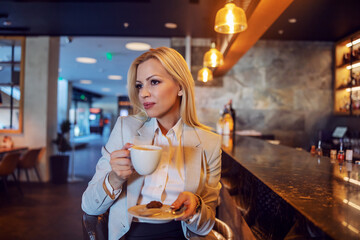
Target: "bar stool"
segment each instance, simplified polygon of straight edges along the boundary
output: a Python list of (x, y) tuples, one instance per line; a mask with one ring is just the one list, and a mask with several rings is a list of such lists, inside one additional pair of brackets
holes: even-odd
[(20, 174), (22, 169), (25, 170), (25, 171), (28, 183), (29, 182), (29, 178), (28, 169), (34, 169), (40, 183), (41, 182), (42, 182), (41, 178), (37, 169), (37, 164), (40, 152), (41, 152), (42, 148), (38, 148), (34, 149), (31, 149), (29, 150), (22, 156), (21, 157), (17, 167), (18, 169), (18, 177), (20, 180)]
[(0, 164), (0, 176), (2, 179), (4, 186), (6, 194), (8, 194), (7, 179), (8, 176), (11, 174), (21, 195), (23, 195), (20, 185), (14, 173), (14, 172), (16, 168), (21, 154), (19, 153), (8, 153), (1, 159)]

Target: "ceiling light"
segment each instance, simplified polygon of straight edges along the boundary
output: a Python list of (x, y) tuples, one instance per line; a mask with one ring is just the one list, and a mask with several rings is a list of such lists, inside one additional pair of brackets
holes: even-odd
[(198, 81), (207, 82), (213, 80), (213, 75), (211, 70), (206, 67), (203, 67), (198, 73), (198, 77), (197, 79)]
[(243, 9), (239, 7), (238, 7), (230, 0), (225, 6), (225, 7), (219, 10), (216, 15), (215, 24), (214, 28), (216, 32), (227, 34), (231, 34), (241, 32), (247, 29), (247, 21), (245, 13)]
[(280, 29), (282, 30), (278, 30), (278, 34), (281, 35), (284, 33), (284, 30)]
[(130, 24), (126, 22), (123, 24), (124, 28), (127, 28), (129, 25)]
[(212, 43), (211, 45), (211, 49), (205, 53), (204, 57), (203, 64), (205, 67), (210, 67), (214, 68), (223, 65), (223, 57), (222, 53), (215, 48), (215, 43)]
[(104, 92), (110, 92), (112, 90), (109, 88), (102, 88), (101, 90)]
[(76, 60), (78, 62), (88, 64), (93, 64), (97, 62), (97, 60), (93, 58), (83, 57), (77, 57)]
[(127, 43), (125, 46), (127, 49), (135, 51), (145, 51), (150, 49), (151, 47), (150, 45), (146, 43), (136, 42), (129, 42), (131, 43)]
[(83, 84), (92, 84), (92, 81), (90, 80), (80, 80), (80, 83)]
[(121, 80), (122, 78), (122, 76), (118, 75), (108, 75), (108, 79), (113, 80)]
[(167, 22), (169, 23), (165, 23), (165, 27), (170, 29), (174, 29), (177, 28), (177, 24), (175, 23)]
[(296, 23), (297, 21), (297, 19), (295, 18), (292, 18), (288, 19), (288, 22), (291, 23)]
[(358, 39), (347, 44), (346, 43), (346, 47), (350, 47), (359, 43), (360, 43), (360, 38)]

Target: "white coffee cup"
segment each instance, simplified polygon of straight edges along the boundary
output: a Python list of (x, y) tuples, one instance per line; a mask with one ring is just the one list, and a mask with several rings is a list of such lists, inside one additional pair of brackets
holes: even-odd
[(140, 174), (141, 175), (146, 175), (150, 174), (156, 169), (161, 157), (162, 148), (158, 146), (150, 145), (134, 145), (130, 149), (129, 148), (130, 152), (131, 161), (136, 172)]

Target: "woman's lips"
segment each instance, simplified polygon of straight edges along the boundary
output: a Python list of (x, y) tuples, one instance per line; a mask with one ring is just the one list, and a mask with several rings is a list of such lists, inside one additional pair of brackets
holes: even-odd
[(143, 105), (145, 109), (149, 109), (155, 105), (155, 103), (143, 103)]

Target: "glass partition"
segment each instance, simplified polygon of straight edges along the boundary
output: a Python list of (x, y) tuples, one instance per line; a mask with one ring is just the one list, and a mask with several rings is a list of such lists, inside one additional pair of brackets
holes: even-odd
[(23, 100), (23, 90), (24, 68), (25, 37), (0, 37), (0, 133), (22, 133)]

